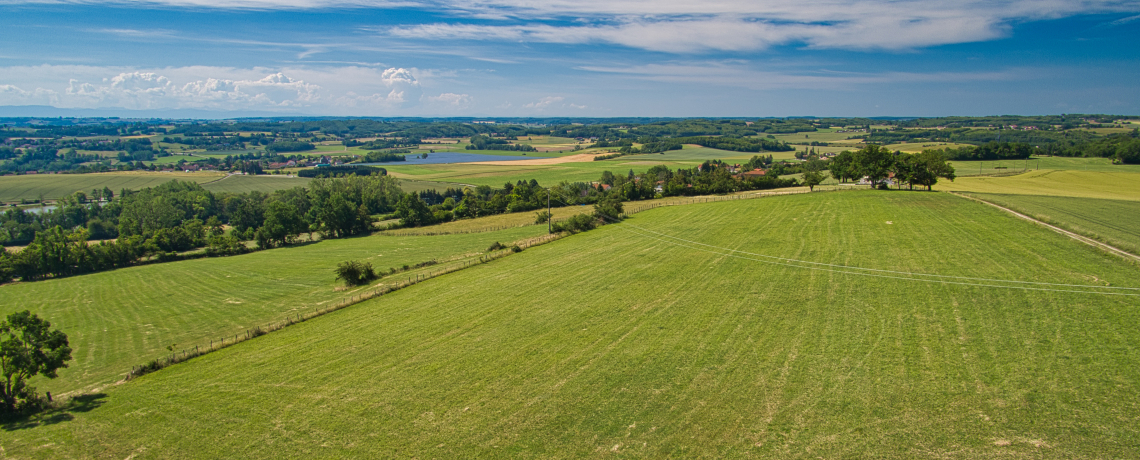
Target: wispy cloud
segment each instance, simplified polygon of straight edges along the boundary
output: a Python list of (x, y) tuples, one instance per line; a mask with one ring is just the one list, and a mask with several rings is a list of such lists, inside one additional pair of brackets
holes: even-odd
[(692, 64), (651, 64), (636, 66), (584, 66), (579, 69), (594, 72), (625, 75), (635, 79), (674, 83), (697, 84), (704, 86), (724, 86), (760, 90), (799, 89), (826, 90), (849, 90), (868, 85), (883, 85), (905, 83), (959, 83), (983, 81), (1005, 81), (1018, 79), (1025, 75), (1037, 74), (1022, 69), (993, 72), (932, 72), (928, 73), (893, 71), (877, 72), (842, 72), (822, 70), (810, 71), (783, 71), (759, 70), (747, 66), (727, 65), (720, 63), (696, 63)]

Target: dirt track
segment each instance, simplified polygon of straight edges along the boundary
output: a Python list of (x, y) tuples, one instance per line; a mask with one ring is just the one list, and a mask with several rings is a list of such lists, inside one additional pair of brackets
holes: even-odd
[(1140, 256), (1128, 252), (1115, 247), (1061, 228), (1044, 222), (1013, 210), (984, 200), (952, 192), (951, 194), (990, 205), (1009, 213), (1019, 218), (1027, 220), (1040, 225), (1084, 243), (1100, 248), (1110, 253), (1135, 261), (1140, 261)]

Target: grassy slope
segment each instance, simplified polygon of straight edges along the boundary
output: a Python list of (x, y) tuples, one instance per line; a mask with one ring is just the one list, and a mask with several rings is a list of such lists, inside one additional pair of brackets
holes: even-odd
[(1093, 237), (1135, 254), (1140, 253), (1140, 201), (1134, 201), (1048, 196), (989, 194), (974, 193), (973, 196), (1013, 209), (1047, 222), (1087, 236)]
[(1060, 196), (1121, 200), (1140, 201), (1140, 173), (1124, 171), (1115, 172), (1065, 171), (1041, 170), (1012, 176), (998, 177), (961, 177), (952, 182), (942, 180), (935, 186), (935, 190), (1006, 194)]
[(204, 188), (213, 192), (247, 193), (251, 191), (269, 192), (301, 186), (305, 186), (311, 179), (307, 178), (272, 175), (249, 176), (231, 175), (210, 183), (203, 184)]
[[(106, 390), (79, 411), (59, 414), (49, 423), (12, 424), (0, 443), (8, 455), (27, 457), (408, 457), (859, 457), (1052, 458), (1137, 456), (1140, 377), (1140, 315), (1135, 298), (946, 285), (856, 276), (767, 264), (673, 245), (632, 232), (633, 226), (610, 226), (416, 286)], [(975, 202), (942, 194), (853, 191), (664, 208), (637, 215), (629, 224), (725, 247), (815, 261), (942, 274), (1083, 284), (1099, 279), (1118, 285), (1136, 285), (1140, 268)]]
[(59, 379), (37, 383), (40, 387), (57, 393), (106, 385), (120, 379), (133, 366), (165, 354), (167, 345), (176, 344), (175, 350), (198, 345), (291, 315), (310, 312), (324, 304), (350, 296), (352, 292), (339, 292), (333, 271), (337, 263), (347, 260), (370, 261), (378, 270), (484, 251), (494, 240), (504, 243), (546, 233), (544, 225), (477, 234), (396, 238), (381, 236), (335, 240), (238, 256), (157, 264), (60, 279), (0, 286), (0, 314), (26, 309), (37, 312), (69, 335), (76, 359)]

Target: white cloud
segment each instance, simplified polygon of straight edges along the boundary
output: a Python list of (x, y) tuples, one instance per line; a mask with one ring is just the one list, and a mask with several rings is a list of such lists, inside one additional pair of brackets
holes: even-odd
[(894, 71), (870, 72), (800, 71), (761, 70), (744, 65), (735, 65), (716, 62), (683, 64), (652, 64), (636, 66), (587, 66), (580, 69), (595, 72), (627, 75), (636, 79), (706, 86), (723, 86), (744, 88), (754, 90), (804, 89), (821, 90), (850, 90), (869, 85), (886, 85), (910, 83), (955, 83), (985, 81), (1006, 81), (1029, 78), (1044, 73), (1025, 69), (1010, 69), (993, 72), (937, 72), (927, 73)]
[(448, 75), (452, 73), (411, 68), (380, 69), (360, 66), (270, 69), (264, 68), (243, 69), (201, 66), (154, 69), (138, 69), (43, 65), (0, 67), (0, 105), (49, 105), (65, 108), (122, 108), (136, 110), (171, 109), (194, 109), (224, 111), (246, 110), (345, 115), (401, 115), (428, 107), (440, 113), (465, 109), (473, 105), (473, 98), (467, 94), (440, 92), (438, 96), (424, 97), (420, 76)]
[(458, 108), (469, 108), (473, 103), (473, 98), (467, 94), (446, 93), (442, 93), (438, 96), (430, 96), (426, 98), (431, 102), (434, 102), (443, 105)]
[(557, 96), (548, 96), (543, 98), (536, 102), (529, 103), (523, 106), (526, 108), (535, 109), (543, 109), (548, 107), (552, 105), (563, 101), (565, 97)]
[[(0, 0), (0, 4), (48, 3), (53, 4), (110, 4), (175, 8), (301, 10), (329, 8), (418, 8), (459, 18), (452, 23), (422, 24), (383, 29), (382, 34), (409, 39), (444, 39), (518, 41), (578, 44), (585, 43), (610, 43), (642, 49), (675, 53), (690, 53), (712, 50), (741, 52), (759, 50), (777, 44), (800, 43), (819, 48), (899, 50), (994, 39), (1008, 35), (1012, 23), (1088, 14), (1140, 12), (1140, 2), (1133, 0), (907, 0), (719, 0), (701, 2), (689, 0), (341, 0), (61, 0)], [(139, 37), (170, 36), (169, 30), (103, 29), (109, 33)], [(289, 44), (303, 48), (297, 55), (301, 58), (325, 51), (324, 45)], [(465, 18), (490, 18), (511, 23), (464, 23)]]

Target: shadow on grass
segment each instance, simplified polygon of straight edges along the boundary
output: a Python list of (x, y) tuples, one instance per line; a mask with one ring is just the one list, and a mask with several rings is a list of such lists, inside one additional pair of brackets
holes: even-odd
[(86, 413), (102, 405), (107, 397), (105, 393), (97, 393), (77, 396), (70, 399), (57, 407), (49, 408), (38, 413), (28, 415), (24, 414), (17, 414), (0, 416), (0, 426), (5, 431), (13, 431), (34, 428), (74, 420), (74, 413)]

